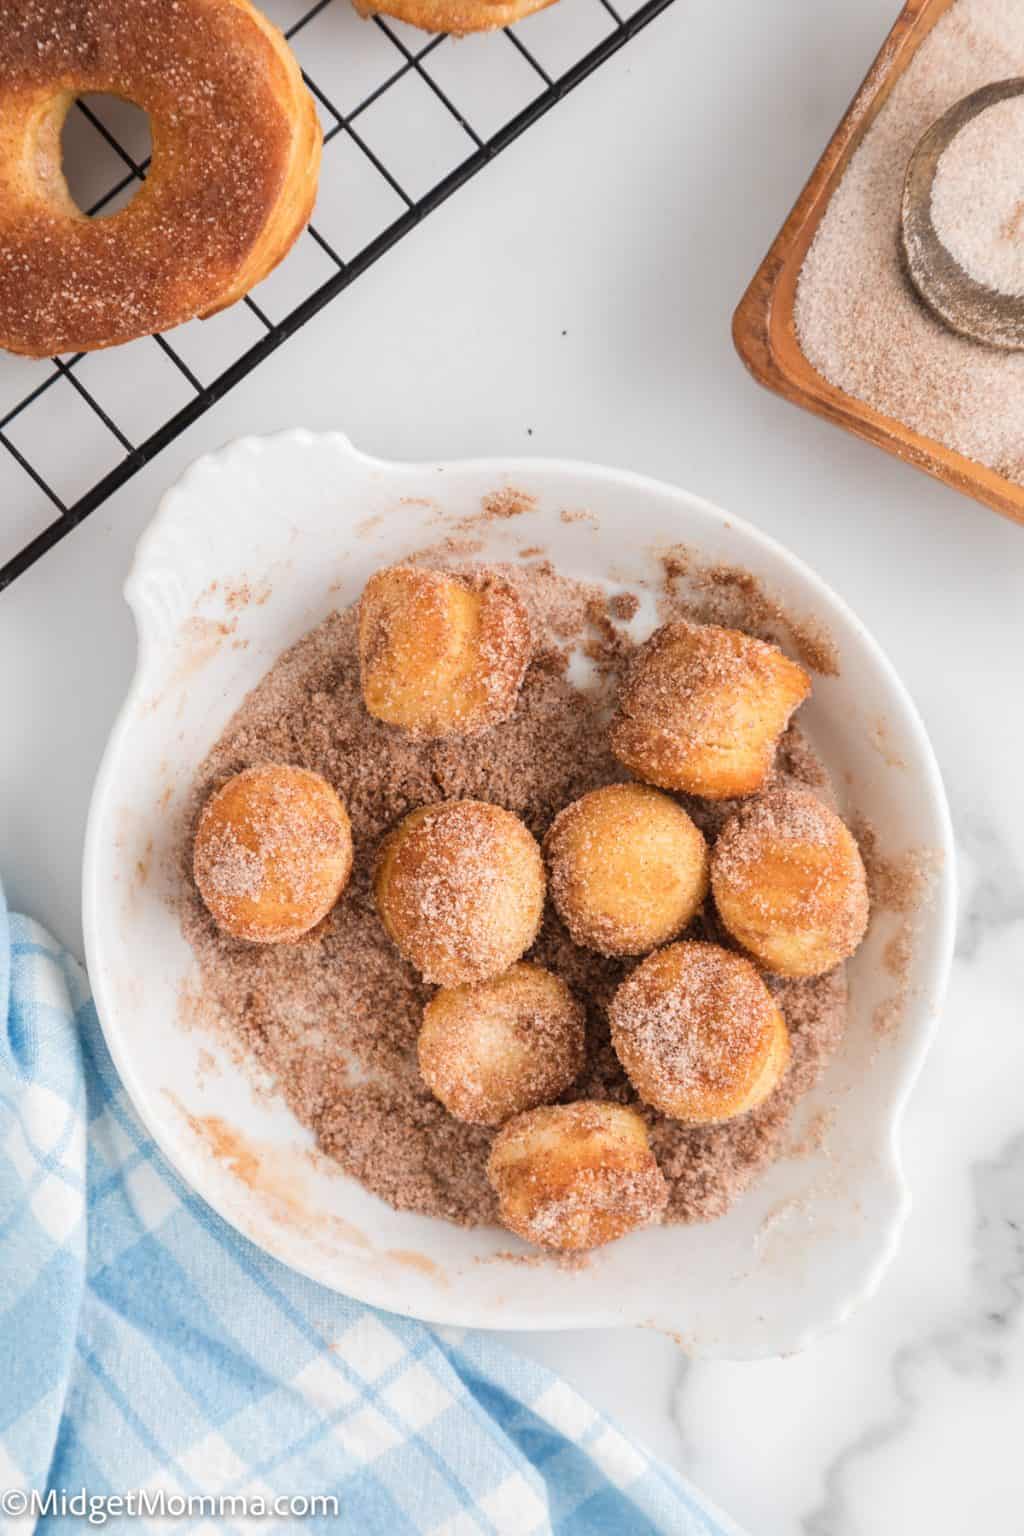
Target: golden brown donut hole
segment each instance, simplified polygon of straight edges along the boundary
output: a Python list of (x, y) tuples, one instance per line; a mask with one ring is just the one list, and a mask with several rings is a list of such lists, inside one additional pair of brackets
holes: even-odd
[(200, 815), (193, 850), (193, 873), (201, 897), (219, 927), (236, 938), (262, 943), (293, 941), (316, 926), (334, 906), (349, 879), (353, 855), (350, 823), (345, 807), (331, 785), (315, 772), (283, 764), (264, 764), (238, 773), (211, 796)]
[(786, 785), (741, 810), (724, 826), (712, 853), (712, 885), (718, 913), (729, 933), (766, 969), (780, 975), (794, 977), (823, 975), (852, 954), (862, 940), (870, 914), (866, 874), (857, 843), (841, 819), (809, 790)]
[(677, 936), (693, 918), (708, 891), (708, 853), (704, 838), (685, 811), (667, 796), (645, 785), (623, 782), (592, 791), (560, 812), (549, 830), (544, 846), (549, 868), (552, 898), (575, 943), (611, 955), (643, 954)]
[(609, 1011), (613, 1048), (642, 1100), (674, 1119), (693, 1124), (717, 1123), (747, 1112), (765, 1100), (778, 1083), (788, 1063), (790, 1050), (786, 1025), (768, 989), (752, 965), (742, 957), (713, 944), (684, 942), (667, 947), (648, 957), (618, 988)]
[(572, 1084), (584, 1065), (584, 1011), (561, 979), (539, 966), (520, 962), (502, 975), (484, 982), (439, 990), (425, 1008), (418, 1046), (421, 1076), (432, 1092), (456, 1118), (480, 1125), (500, 1125), (520, 1112), (554, 1101)]
[(667, 1202), (667, 1187), (649, 1145), (645, 1123), (636, 1110), (611, 1102), (579, 1101), (571, 1104), (542, 1107), (517, 1116), (499, 1132), (492, 1146), (487, 1173), (499, 1201), (501, 1223), (526, 1241), (569, 1252), (598, 1247), (659, 1219)]
[(529, 619), (521, 599), (507, 580), (485, 571), (471, 577), (397, 565), (375, 573), (364, 590), (359, 609), (359, 644), (363, 698), (370, 715), (421, 737), (471, 736), (507, 719), (514, 709), (533, 646)]
[(458, 800), (422, 807), (406, 817), (384, 841), (378, 855), (374, 886), (377, 909), (390, 938), (427, 981), (446, 987), (486, 980), (507, 970), (532, 945), (541, 921), (545, 892), (544, 869), (538, 845), (524, 824), (510, 812), (489, 802)]
[(790, 717), (811, 691), (807, 673), (775, 646), (734, 630), (677, 621), (658, 628), (636, 655), (622, 687), (610, 738), (613, 754), (629, 771), (650, 784), (715, 800), (752, 794), (762, 787), (772, 767), (777, 742)]

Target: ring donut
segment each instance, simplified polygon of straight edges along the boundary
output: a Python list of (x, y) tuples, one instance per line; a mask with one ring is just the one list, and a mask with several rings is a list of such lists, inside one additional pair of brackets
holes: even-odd
[[(131, 340), (225, 308), (243, 296), (283, 258), (309, 218), (316, 192), (322, 137), (315, 107), (284, 36), (244, 0), (0, 0), (0, 346), (32, 356), (93, 350)], [(147, 178), (128, 207), (107, 218), (89, 218), (74, 204), (62, 171), (61, 135), (64, 121), (77, 96), (100, 92), (127, 100), (148, 113), (154, 146)]]

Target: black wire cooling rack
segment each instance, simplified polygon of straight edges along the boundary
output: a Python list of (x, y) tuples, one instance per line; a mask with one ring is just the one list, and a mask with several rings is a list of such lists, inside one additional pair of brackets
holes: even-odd
[[(507, 30), (463, 40), (428, 36), (391, 19), (358, 20), (347, 0), (263, 0), (263, 7), (290, 38), (321, 114), (325, 140), (324, 166), (314, 220), (284, 263), (244, 301), (222, 315), (112, 350), (40, 361), (0, 354), (0, 590), (12, 582), (426, 216), (660, 13), (672, 0), (564, 0)], [(129, 199), (148, 166), (148, 133), (142, 117), (108, 98), (77, 103), (74, 190), (91, 215), (109, 214)]]

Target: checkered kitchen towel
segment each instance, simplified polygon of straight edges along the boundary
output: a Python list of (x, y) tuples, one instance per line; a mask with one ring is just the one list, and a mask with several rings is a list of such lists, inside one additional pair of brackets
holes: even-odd
[[(135, 1117), (106, 1051), (83, 971), (37, 924), (7, 914), (0, 891), (0, 1168), (0, 1511), (0, 1530), (86, 1530), (76, 1498), (163, 1492), (165, 1519), (154, 1504), (124, 1526), (172, 1530), (324, 1530), (397, 1536), (407, 1533), (603, 1533), (607, 1536), (724, 1536), (734, 1528), (556, 1378), (481, 1336), (444, 1334), (329, 1293), (270, 1259), (222, 1222), (174, 1176)], [(339, 1515), (246, 1521), (181, 1500), (223, 1494), (261, 1500), (269, 1511), (279, 1496), (334, 1495)], [(55, 1494), (50, 1513), (20, 1514), (18, 1494)]]

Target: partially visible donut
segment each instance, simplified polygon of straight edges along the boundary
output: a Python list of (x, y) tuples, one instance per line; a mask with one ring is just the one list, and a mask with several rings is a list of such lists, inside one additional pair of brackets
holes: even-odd
[(526, 1241), (564, 1251), (580, 1251), (600, 1246), (661, 1218), (668, 1199), (667, 1185), (650, 1148), (645, 1120), (634, 1109), (617, 1103), (580, 1100), (569, 1104), (542, 1107), (517, 1115), (496, 1135), (487, 1164), (487, 1176), (499, 1199), (499, 1220)]
[[(309, 218), (316, 192), (322, 137), (315, 106), (284, 36), (245, 0), (0, 0), (0, 346), (32, 357), (103, 348), (213, 313), (239, 300), (283, 258)], [(130, 101), (149, 114), (154, 153), (146, 180), (129, 206), (110, 217), (89, 218), (75, 205), (63, 175), (61, 137), (64, 120), (78, 95), (103, 92)]]
[(554, 0), (353, 0), (355, 10), (363, 17), (385, 14), (431, 33), (446, 32), (457, 36), (503, 28), (551, 4)]

